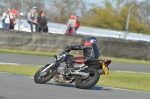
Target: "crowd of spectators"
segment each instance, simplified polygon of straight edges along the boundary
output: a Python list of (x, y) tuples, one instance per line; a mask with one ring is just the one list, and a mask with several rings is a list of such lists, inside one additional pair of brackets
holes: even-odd
[(30, 24), (31, 32), (34, 32), (33, 27), (34, 24), (35, 26), (35, 31), (38, 32), (48, 32), (47, 20), (45, 16), (45, 12), (43, 11), (41, 11), (38, 15), (37, 11), (37, 7), (35, 6), (33, 6), (31, 10), (31, 11), (28, 12), (27, 19), (28, 23)]
[[(27, 13), (27, 21), (30, 26), (31, 32), (48, 32), (47, 19), (45, 16), (46, 13), (43, 11), (41, 11), (38, 15), (37, 11), (37, 7), (35, 6), (33, 6), (31, 10)], [(14, 13), (14, 11), (9, 8), (3, 13), (2, 18), (2, 26), (3, 28), (8, 30), (9, 29), (14, 29), (15, 24), (15, 20), (16, 16), (18, 13)], [(71, 16), (70, 14), (70, 19), (68, 19), (67, 25), (66, 34), (75, 34), (77, 30), (80, 26), (79, 19), (78, 21), (78, 16), (74, 14), (72, 14)]]

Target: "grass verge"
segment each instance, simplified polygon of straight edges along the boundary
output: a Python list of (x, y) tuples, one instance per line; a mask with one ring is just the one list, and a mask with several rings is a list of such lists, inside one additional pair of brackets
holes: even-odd
[(1, 54), (2, 53), (6, 53), (19, 54), (24, 54), (31, 55), (44, 56), (48, 56), (53, 57), (51, 56), (57, 55), (57, 53), (47, 52), (34, 51), (30, 51), (18, 50), (12, 50), (4, 49), (0, 49)]
[[(116, 88), (120, 88), (134, 90), (148, 92), (150, 92), (150, 86), (149, 88), (150, 78), (150, 74), (134, 73), (120, 72), (110, 71), (110, 75), (106, 76), (102, 75), (99, 82), (98, 81), (97, 85), (102, 86), (112, 87)], [(40, 68), (42, 67), (40, 66), (34, 66), (18, 65), (4, 64), (0, 64), (0, 72), (7, 72), (15, 74), (19, 74), (29, 76), (34, 76), (35, 72)]]
[[(58, 54), (58, 53), (49, 52), (45, 52), (33, 51), (25, 51), (21, 50), (23, 51), (18, 50), (14, 50), (0, 49), (0, 52), (4, 53), (8, 53), (21, 54), (33, 55), (42, 56), (50, 56), (51, 57)], [(140, 60), (128, 59), (120, 58), (108, 57), (102, 56), (99, 58), (106, 58), (112, 60), (112, 62), (121, 62), (128, 63), (143, 64), (150, 65), (150, 61)]]
[(106, 86), (108, 87), (121, 88), (125, 89), (134, 90), (141, 91), (150, 92), (150, 86), (149, 88), (150, 78), (150, 74), (137, 73), (121, 72), (110, 71), (110, 75), (106, 76), (102, 75), (101, 78), (101, 79), (98, 83), (98, 85)]

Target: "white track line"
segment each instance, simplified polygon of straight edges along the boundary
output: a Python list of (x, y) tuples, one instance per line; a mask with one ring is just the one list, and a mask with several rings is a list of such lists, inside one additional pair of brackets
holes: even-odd
[(4, 62), (0, 62), (0, 64), (12, 64), (16, 65), (20, 65), (22, 64), (14, 63), (10, 63)]
[[(0, 62), (0, 64), (7, 64), (20, 65), (32, 65), (30, 66), (34, 65), (36, 66), (40, 66), (42, 65), (29, 64), (25, 64), (13, 63), (4, 62)], [(133, 73), (137, 73), (146, 74), (150, 74), (150, 73), (144, 72), (139, 72), (127, 71), (114, 70), (112, 71), (118, 72), (122, 72)]]
[(150, 74), (150, 73), (144, 72), (138, 72), (128, 71), (124, 71), (116, 70), (112, 70), (116, 72), (120, 72), (133, 73), (137, 73), (146, 74)]
[[(104, 87), (107, 88), (108, 88), (120, 90), (130, 91), (137, 92), (150, 93), (150, 92), (137, 91), (133, 90), (124, 89), (118, 88), (108, 87)], [(142, 72), (136, 72), (128, 71), (124, 71), (116, 70), (116, 72), (122, 72), (133, 73), (137, 73), (146, 74), (150, 74), (150, 73)], [(14, 63), (0, 62), (0, 63), (1, 64), (8, 64), (21, 65), (27, 65), (25, 64)], [(32, 78), (34, 77), (28, 76), (27, 76), (16, 74), (12, 74), (15, 75), (16, 75), (24, 77)], [(2, 73), (13, 75), (10, 73), (4, 72), (0, 72), (1, 73)], [(53, 82), (54, 82), (54, 81), (53, 80)]]

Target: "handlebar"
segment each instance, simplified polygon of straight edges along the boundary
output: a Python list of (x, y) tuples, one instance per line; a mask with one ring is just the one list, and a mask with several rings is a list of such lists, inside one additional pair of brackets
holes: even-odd
[(69, 46), (67, 44), (64, 49), (65, 49), (65, 52), (70, 52), (71, 50)]

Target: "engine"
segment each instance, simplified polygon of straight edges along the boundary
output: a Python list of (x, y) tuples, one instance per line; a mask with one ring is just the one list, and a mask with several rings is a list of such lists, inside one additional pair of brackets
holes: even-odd
[(58, 73), (63, 75), (64, 73), (65, 67), (65, 63), (63, 62), (64, 63), (60, 63), (60, 65), (57, 69), (57, 71)]
[(55, 75), (56, 78), (62, 81), (63, 79), (64, 81), (64, 76), (65, 70), (64, 72), (65, 68), (65, 63), (63, 62), (64, 63), (60, 63), (59, 67), (57, 67), (57, 73)]

